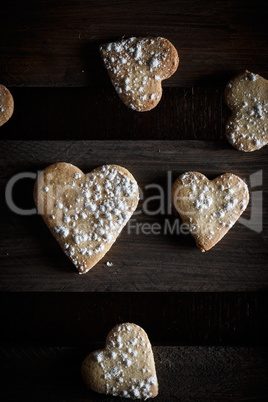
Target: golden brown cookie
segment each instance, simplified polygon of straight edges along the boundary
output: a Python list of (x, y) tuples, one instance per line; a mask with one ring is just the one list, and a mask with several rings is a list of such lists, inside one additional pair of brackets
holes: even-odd
[(1, 126), (9, 120), (13, 113), (14, 109), (14, 101), (12, 96), (9, 90), (4, 86), (0, 84), (0, 126)]
[(105, 348), (91, 353), (84, 359), (81, 369), (82, 378), (87, 386), (98, 393), (109, 394), (122, 397), (136, 399), (143, 399), (154, 398), (158, 393), (158, 385), (153, 354), (150, 342), (146, 333), (141, 327), (132, 323), (125, 323), (115, 326), (109, 333), (106, 339), (106, 343)]
[(259, 75), (246, 71), (232, 79), (227, 85), (225, 91), (225, 99), (228, 106), (231, 110), (232, 114), (226, 125), (226, 136), (228, 140), (233, 146), (239, 150), (247, 152), (258, 150), (268, 143), (268, 81)]
[(207, 177), (198, 172), (186, 172), (177, 178), (173, 185), (172, 192), (172, 199), (174, 207), (181, 217), (182, 221), (189, 226), (190, 233), (192, 234), (196, 241), (197, 246), (203, 251), (211, 249), (229, 230), (234, 224), (248, 205), (249, 199), (248, 187), (244, 181), (234, 174), (226, 173), (210, 181)]
[(77, 167), (67, 163), (57, 163), (47, 167), (37, 178), (34, 190), (34, 198), (38, 211), (42, 216), (45, 222), (64, 251), (74, 264), (80, 273), (86, 273), (106, 254), (113, 244), (137, 207), (139, 198), (139, 192), (137, 183), (129, 171), (122, 167), (115, 165), (106, 165), (98, 167), (86, 175)]
[(171, 76), (177, 69), (179, 63), (179, 59), (177, 51), (173, 45), (165, 38), (157, 37), (140, 38), (132, 37), (100, 46), (101, 55), (113, 85), (122, 101), (130, 108), (137, 111), (147, 111), (153, 109), (160, 101), (162, 94), (162, 89), (161, 82)]

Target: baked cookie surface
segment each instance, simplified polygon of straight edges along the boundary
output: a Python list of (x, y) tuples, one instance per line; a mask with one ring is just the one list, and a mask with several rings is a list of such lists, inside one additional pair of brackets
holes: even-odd
[(3, 85), (0, 84), (0, 126), (1, 126), (9, 120), (13, 113), (14, 109), (14, 101), (12, 95), (8, 89)]
[(34, 200), (38, 211), (42, 216), (45, 222), (64, 251), (74, 264), (80, 273), (86, 273), (104, 256), (113, 244), (137, 207), (139, 198), (139, 189), (136, 181), (127, 169), (116, 165), (107, 165), (101, 166), (86, 174), (74, 165), (66, 163), (57, 163), (49, 166), (39, 174), (35, 184), (34, 193)]
[(227, 233), (247, 207), (249, 200), (249, 195), (248, 188), (245, 182), (237, 176), (233, 174), (227, 173), (217, 177), (213, 180), (209, 180), (206, 176), (198, 172), (186, 172), (177, 178), (173, 185), (172, 192), (172, 198), (173, 206), (179, 214), (182, 220), (189, 228), (190, 232), (195, 239), (197, 245), (202, 251), (206, 251), (210, 249), (221, 240), (223, 236)]
[(268, 81), (259, 75), (246, 71), (232, 79), (227, 85), (225, 91), (225, 99), (228, 106), (231, 110), (232, 114), (227, 123), (225, 132), (228, 140), (234, 147), (241, 151), (248, 152), (258, 150), (268, 143)]
[(122, 101), (130, 108), (137, 111), (147, 111), (153, 109), (160, 101), (162, 94), (162, 89), (161, 82), (171, 76), (177, 69), (179, 63), (179, 59), (177, 51), (173, 45), (165, 38), (157, 37), (139, 38), (133, 37), (128, 39), (123, 39), (100, 46), (101, 55), (113, 85)]
[(84, 359), (81, 369), (82, 378), (87, 386), (96, 392), (135, 399), (146, 399), (155, 397), (158, 393), (158, 385), (152, 348), (146, 332), (142, 328), (135, 324), (131, 323), (126, 323), (115, 326), (109, 333), (106, 339), (106, 344), (104, 349), (98, 350), (91, 353)]

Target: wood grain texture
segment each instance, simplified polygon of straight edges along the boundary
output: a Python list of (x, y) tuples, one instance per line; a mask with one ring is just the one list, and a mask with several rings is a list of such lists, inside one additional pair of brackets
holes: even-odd
[[(164, 402), (192, 400), (210, 400), (217, 401), (266, 400), (268, 396), (267, 375), (267, 350), (263, 348), (227, 347), (182, 347), (153, 346), (159, 385), (159, 395), (153, 400)], [(94, 393), (93, 391), (87, 390), (81, 379), (80, 370), (82, 360), (90, 352), (104, 344), (90, 344), (86, 347), (62, 347), (26, 346), (0, 347), (0, 360), (5, 369), (2, 378), (1, 394), (4, 400), (13, 400), (25, 398), (29, 400), (72, 401), (95, 401), (112, 402), (116, 398)]]
[(140, 140), (218, 140), (225, 139), (225, 125), (230, 113), (224, 101), (224, 88), (220, 87), (184, 88), (164, 88), (162, 99), (156, 108), (147, 113), (139, 113), (129, 109), (125, 106), (112, 88), (86, 88), (12, 88), (12, 93), (15, 100), (15, 112), (10, 121), (1, 128), (1, 138), (19, 140)]
[(3, 307), (0, 311), (0, 320), (1, 324), (0, 343), (12, 345), (21, 344), (72, 345), (77, 344), (86, 346), (91, 342), (98, 342), (105, 339), (110, 329), (119, 323), (128, 322), (133, 322), (146, 329), (151, 342), (162, 345), (237, 346), (267, 346), (268, 332), (267, 314), (268, 306), (268, 292), (262, 292), (151, 292), (115, 292), (26, 292), (0, 292), (0, 303)]
[(261, 0), (252, 1), (246, 0), (242, 2), (238, 0), (227, 1), (219, 0), (214, 1), (176, 0), (112, 1), (105, 0), (99, 1), (68, 0), (63, 2), (59, 0), (52, 1), (36, 0), (10, 0), (3, 5), (0, 17), (0, 47), (1, 51), (0, 74), (2, 83), (8, 86), (93, 86), (111, 85), (99, 55), (98, 45), (124, 36), (163, 36), (170, 40), (178, 50), (180, 58), (179, 70), (163, 85), (170, 86), (189, 86), (198, 84), (215, 85), (225, 83), (231, 76), (242, 70), (248, 69), (261, 75), (266, 73), (268, 61), (267, 48), (268, 41), (266, 17), (267, 13), (267, 3)]
[[(72, 264), (62, 252), (39, 216), (20, 216), (10, 211), (3, 200), (1, 208), (3, 217), (1, 249), (1, 290), (18, 291), (135, 291), (233, 291), (258, 290), (267, 288), (268, 278), (267, 267), (267, 201), (267, 148), (252, 154), (241, 153), (222, 142), (196, 141), (140, 141), (60, 142), (2, 141), (1, 146), (1, 188), (3, 193), (7, 183), (13, 175), (26, 171), (35, 173), (53, 162), (63, 161), (73, 163), (86, 172), (102, 164), (115, 163), (126, 167), (137, 180), (143, 195), (137, 215), (133, 215), (132, 227), (125, 228), (107, 256), (87, 274), (83, 276), (77, 274)], [(191, 235), (164, 233), (165, 225), (174, 225), (175, 219), (169, 208), (168, 192), (169, 170), (171, 181), (181, 173), (189, 170), (197, 170), (211, 178), (226, 172), (237, 174), (250, 185), (250, 192), (263, 191), (264, 205), (258, 204), (258, 210), (254, 216), (262, 215), (263, 228), (259, 233), (245, 226), (245, 220), (251, 218), (252, 204), (243, 215), (244, 220), (243, 225), (238, 222), (217, 246), (203, 255), (197, 248)], [(33, 208), (32, 194), (33, 180), (20, 181), (14, 189), (13, 199), (22, 208)], [(160, 234), (147, 234), (151, 224), (160, 225)], [(251, 175), (262, 170), (262, 179), (255, 183)], [(159, 204), (159, 185), (165, 195), (165, 204)], [(106, 266), (106, 261), (113, 261), (113, 267)], [(145, 210), (146, 204), (150, 215)]]

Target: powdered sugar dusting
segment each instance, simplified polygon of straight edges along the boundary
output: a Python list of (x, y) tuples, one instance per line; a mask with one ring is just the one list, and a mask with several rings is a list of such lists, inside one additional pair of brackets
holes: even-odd
[(165, 38), (137, 38), (133, 37), (129, 39), (123, 39), (117, 42), (107, 44), (100, 47), (101, 54), (113, 84), (117, 92), (121, 98), (131, 109), (139, 111), (149, 110), (157, 104), (161, 96), (161, 88), (157, 82), (168, 77), (173, 74), (177, 67), (178, 61), (176, 52), (172, 45)]
[[(93, 353), (93, 358), (97, 364), (102, 375), (105, 380), (105, 392), (117, 396), (121, 396), (126, 398), (143, 399), (145, 400), (156, 395), (157, 385), (157, 378), (155, 372), (153, 356), (150, 343), (146, 334), (140, 327), (134, 324), (120, 324), (114, 328), (109, 334), (105, 349)], [(135, 339), (135, 346), (133, 340), (133, 339)]]
[[(66, 243), (66, 239), (70, 247), (63, 246), (65, 252), (81, 272), (86, 272), (88, 269), (88, 261), (104, 251), (106, 246), (113, 243), (125, 225), (136, 208), (139, 196), (137, 183), (120, 169), (112, 165), (105, 165), (84, 176), (79, 173), (76, 173), (62, 184), (62, 191), (53, 181), (53, 175), (49, 181), (46, 177), (47, 186), (43, 188), (44, 205), (50, 205), (49, 214), (53, 231), (58, 237), (61, 245), (61, 239)], [(107, 266), (112, 266), (112, 263), (107, 262)], [(57, 200), (54, 202), (55, 194), (57, 195)]]
[(227, 102), (233, 113), (226, 126), (226, 135), (228, 140), (233, 146), (242, 151), (249, 152), (259, 149), (268, 143), (268, 81), (256, 74), (250, 72), (246, 72), (233, 79), (233, 84), (227, 95)]
[(194, 172), (187, 172), (178, 178), (178, 183), (173, 192), (173, 201), (177, 210), (183, 218), (184, 222), (188, 225), (191, 232), (202, 249), (207, 247), (211, 248), (213, 246), (205, 246), (218, 241), (234, 223), (245, 209), (249, 198), (247, 185), (237, 176), (230, 174), (225, 174), (219, 177), (214, 180), (210, 181), (202, 174)]

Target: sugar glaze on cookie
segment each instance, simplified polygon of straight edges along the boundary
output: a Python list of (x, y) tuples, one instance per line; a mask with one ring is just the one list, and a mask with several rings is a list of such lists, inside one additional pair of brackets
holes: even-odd
[(102, 166), (85, 175), (81, 170), (71, 164), (63, 163), (57, 163), (46, 168), (39, 176), (36, 182), (34, 196), (37, 207), (51, 231), (67, 255), (81, 273), (85, 273), (101, 259), (110, 248), (130, 218), (137, 206), (139, 198), (138, 186), (132, 175), (125, 169), (116, 165), (108, 165)]
[(236, 148), (242, 151), (247, 152), (258, 150), (268, 143), (268, 81), (259, 75), (246, 71), (232, 79), (227, 85), (225, 91), (225, 99), (228, 106), (232, 111), (232, 115), (226, 125), (226, 136), (229, 142)]
[(146, 332), (138, 325), (131, 323), (126, 323), (115, 326), (107, 336), (105, 348), (91, 353), (84, 359), (81, 369), (82, 378), (88, 387), (97, 392), (126, 398), (139, 399), (145, 400), (156, 396), (158, 392), (158, 385), (152, 348)]
[(172, 198), (174, 207), (180, 215), (184, 223), (188, 225), (191, 233), (195, 239), (197, 245), (202, 251), (206, 251), (213, 247), (227, 233), (247, 207), (249, 200), (249, 195), (248, 188), (245, 182), (236, 175), (228, 173), (219, 176), (213, 180), (209, 180), (206, 176), (198, 172), (187, 172), (182, 175), (174, 182), (172, 190)]
[(177, 69), (179, 61), (178, 55), (176, 49), (167, 39), (159, 37), (138, 38), (134, 37), (127, 39), (123, 39), (100, 46), (100, 51), (106, 68), (113, 84), (118, 94), (124, 103), (130, 108), (137, 111), (145, 111), (150, 110), (156, 106), (161, 99), (162, 93), (161, 81), (170, 77)]

